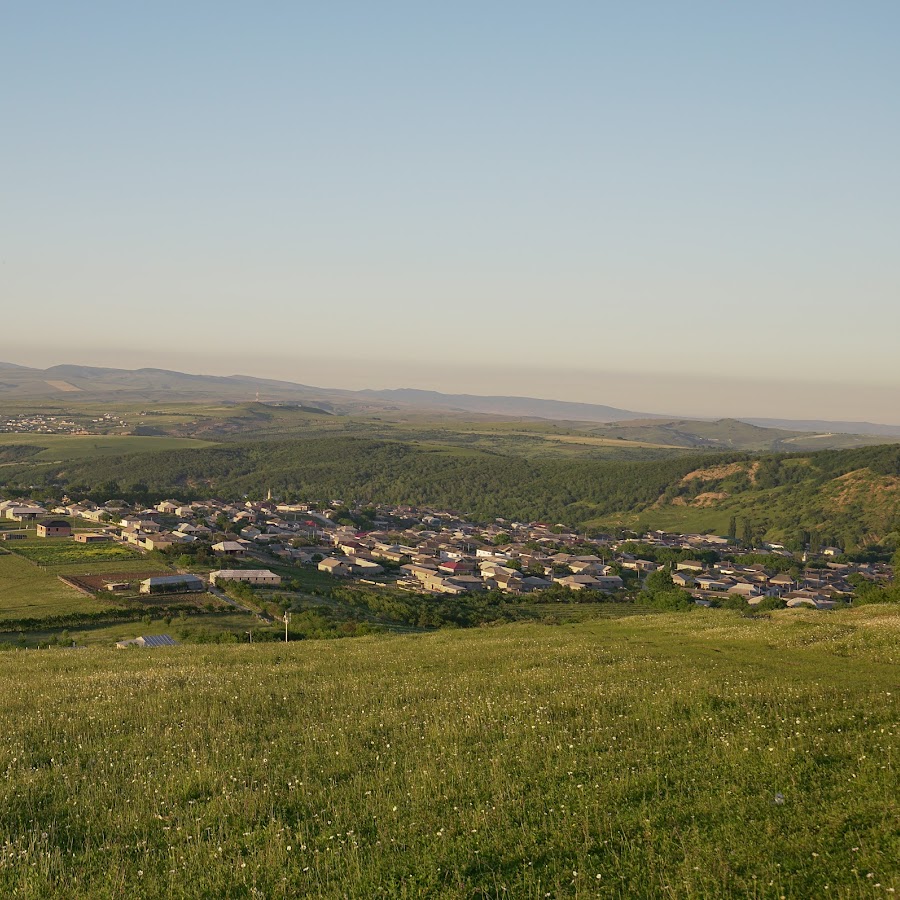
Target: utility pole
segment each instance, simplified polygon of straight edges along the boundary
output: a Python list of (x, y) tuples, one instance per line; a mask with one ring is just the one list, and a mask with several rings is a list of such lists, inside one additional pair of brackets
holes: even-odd
[(288, 625), (290, 621), (290, 614), (287, 610), (284, 614), (285, 634), (285, 643), (289, 642), (288, 641)]

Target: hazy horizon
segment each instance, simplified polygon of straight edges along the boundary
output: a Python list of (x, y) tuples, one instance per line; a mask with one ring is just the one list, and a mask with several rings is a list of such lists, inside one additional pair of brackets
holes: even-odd
[[(874, 413), (893, 396), (893, 390), (869, 386), (870, 398), (860, 397), (859, 389), (835, 384), (780, 384), (773, 380), (718, 379), (717, 389), (733, 399), (733, 405), (718, 406), (718, 395), (709, 396), (709, 378), (667, 374), (592, 373), (528, 369), (478, 370), (443, 369), (429, 372), (413, 366), (376, 367), (375, 372), (356, 366), (351, 368), (340, 361), (323, 359), (292, 363), (287, 360), (230, 360), (247, 364), (234, 367), (224, 360), (200, 360), (182, 356), (163, 357), (146, 351), (123, 354), (105, 352), (87, 356), (79, 354), (62, 358), (51, 355), (0, 356), (0, 362), (42, 369), (57, 365), (75, 365), (125, 369), (156, 368), (192, 374), (222, 376), (239, 375), (280, 380), (326, 389), (342, 389), (351, 391), (412, 389), (483, 396), (500, 395), (596, 404), (652, 414), (706, 418), (757, 418), (867, 422), (900, 426), (900, 415), (878, 418)], [(819, 403), (810, 402), (806, 394), (820, 396)]]
[(1, 358), (130, 367), (144, 365), (221, 374), (244, 371), (329, 387), (416, 387), (447, 392), (549, 397), (669, 414), (898, 422), (900, 303), (900, 104), (899, 5), (889, 2), (731, 5), (718, 3), (614, 5), (577, 0), (558, 8), (532, 3), (265, 5), (160, 2), (144, 8), (87, 3), (37, 2), (7, 10), (0, 39), (4, 133), (0, 159), (7, 176), (0, 213)]

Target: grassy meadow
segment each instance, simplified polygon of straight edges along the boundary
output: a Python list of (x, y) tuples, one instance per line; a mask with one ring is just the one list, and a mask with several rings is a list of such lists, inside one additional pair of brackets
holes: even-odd
[(21, 556), (0, 552), (0, 621), (39, 618), (77, 613), (93, 613), (107, 608), (109, 604), (94, 599), (61, 582), (55, 573), (41, 569)]
[(81, 435), (26, 433), (1, 433), (0, 438), (0, 447), (28, 446), (43, 448), (31, 457), (31, 461), (40, 462), (91, 459), (101, 456), (116, 456), (125, 454), (184, 449), (198, 449), (215, 446), (213, 442), (198, 439), (162, 436), (118, 435)]
[(882, 897), (900, 889), (900, 785), (896, 759), (900, 697), (900, 609), (872, 606), (826, 615), (792, 610), (752, 620), (721, 610), (549, 626), (528, 625), (280, 645), (194, 646), (155, 651), (53, 650), (0, 652), (0, 730), (0, 895), (82, 898), (155, 897), (522, 897)]

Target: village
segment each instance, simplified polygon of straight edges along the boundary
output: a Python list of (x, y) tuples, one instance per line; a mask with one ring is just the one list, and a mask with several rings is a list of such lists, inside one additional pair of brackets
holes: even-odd
[(97, 435), (106, 434), (113, 430), (120, 430), (128, 425), (125, 419), (116, 414), (109, 413), (93, 417), (83, 415), (76, 417), (37, 413), (10, 416), (0, 419), (0, 433), (48, 435)]
[[(278, 587), (283, 579), (269, 565), (314, 568), (332, 578), (394, 588), (438, 598), (490, 591), (519, 596), (549, 591), (624, 599), (635, 596), (660, 569), (698, 605), (770, 606), (805, 607), (826, 610), (852, 602), (856, 582), (886, 583), (894, 575), (889, 565), (846, 561), (839, 547), (827, 547), (814, 557), (796, 556), (777, 543), (750, 548), (720, 535), (651, 533), (585, 536), (558, 524), (498, 520), (486, 525), (473, 523), (454, 513), (401, 506), (349, 507), (337, 498), (328, 504), (282, 503), (272, 499), (236, 503), (214, 499), (190, 502), (168, 499), (146, 508), (114, 500), (102, 504), (68, 499), (50, 507), (21, 498), (0, 501), (0, 543), (13, 550), (17, 541), (41, 539), (88, 545), (120, 544), (141, 553), (185, 551), (184, 561), (200, 545), (223, 564), (203, 577), (185, 571), (145, 578), (139, 584), (140, 594), (185, 593), (213, 590), (224, 582), (243, 582), (253, 586)], [(129, 583), (110, 575), (103, 586), (108, 591), (127, 590)]]

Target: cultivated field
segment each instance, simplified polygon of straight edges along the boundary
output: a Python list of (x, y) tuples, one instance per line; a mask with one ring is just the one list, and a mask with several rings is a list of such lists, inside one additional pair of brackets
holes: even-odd
[(70, 540), (59, 538), (49, 538), (30, 541), (19, 541), (10, 545), (10, 550), (24, 557), (39, 566), (52, 569), (63, 567), (80, 566), (87, 572), (98, 564), (103, 563), (137, 560), (142, 558), (140, 553), (122, 545), (113, 543), (83, 544)]
[(513, 897), (883, 897), (900, 888), (900, 782), (897, 765), (900, 664), (900, 609), (869, 607), (827, 615), (790, 611), (754, 621), (721, 610), (612, 620), (553, 627), (529, 625), (285, 645), (185, 647), (159, 651), (20, 651), (0, 654), (0, 730), (0, 894), (39, 897)]

